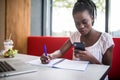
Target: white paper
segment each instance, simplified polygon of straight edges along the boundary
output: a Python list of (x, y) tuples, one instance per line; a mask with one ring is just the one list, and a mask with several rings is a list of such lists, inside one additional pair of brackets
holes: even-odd
[(89, 62), (90, 61), (78, 61), (65, 59), (61, 58), (59, 58), (51, 60), (48, 64), (42, 64), (40, 60), (41, 59), (33, 60), (26, 63), (28, 63), (32, 65), (42, 66), (51, 67), (65, 69), (78, 70), (85, 70), (86, 69)]
[(28, 63), (32, 65), (42, 66), (51, 67), (56, 63), (64, 59), (62, 58), (59, 58), (51, 60), (48, 64), (42, 64), (40, 60), (41, 59), (38, 59), (27, 62)]
[(85, 70), (87, 68), (89, 61), (77, 61), (65, 59), (65, 60), (59, 63), (54, 65), (54, 67), (65, 69), (78, 70)]

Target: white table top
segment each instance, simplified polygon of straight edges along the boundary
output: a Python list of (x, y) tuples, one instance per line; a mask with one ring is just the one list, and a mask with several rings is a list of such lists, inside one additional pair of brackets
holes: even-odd
[[(0, 78), (0, 80), (100, 80), (103, 76), (108, 71), (109, 67), (109, 66), (94, 64), (88, 64), (88, 66), (86, 70), (84, 71), (67, 70), (64, 69), (52, 68), (37, 66), (35, 67), (38, 68), (38, 71), (36, 72), (25, 74), (13, 76), (2, 78)], [(13, 58), (4, 58), (1, 56), (0, 55), (0, 59), (20, 59), (22, 61), (26, 62), (32, 60), (38, 59), (40, 57), (27, 55), (22, 54), (18, 54)]]

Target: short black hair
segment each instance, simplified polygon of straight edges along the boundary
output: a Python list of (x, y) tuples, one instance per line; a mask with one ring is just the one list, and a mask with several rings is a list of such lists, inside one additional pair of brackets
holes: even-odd
[(77, 1), (74, 5), (72, 14), (74, 15), (76, 13), (80, 11), (88, 10), (89, 14), (94, 17), (92, 18), (94, 19), (92, 23), (93, 26), (94, 22), (94, 21), (97, 16), (97, 11), (95, 3), (91, 0), (77, 0)]

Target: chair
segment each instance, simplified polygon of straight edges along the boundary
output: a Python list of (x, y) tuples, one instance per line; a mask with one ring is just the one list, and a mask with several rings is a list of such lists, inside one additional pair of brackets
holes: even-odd
[[(64, 43), (66, 41), (70, 38), (66, 37), (58, 37), (44, 36), (29, 36), (28, 39), (28, 54), (30, 55), (41, 56), (43, 53), (43, 45), (46, 44), (48, 54), (49, 53), (55, 52), (54, 51), (59, 49)], [(72, 59), (72, 47), (71, 49), (67, 51), (63, 57), (63, 58)]]
[(115, 45), (113, 51), (112, 65), (108, 75), (110, 80), (120, 80), (120, 38), (113, 38)]

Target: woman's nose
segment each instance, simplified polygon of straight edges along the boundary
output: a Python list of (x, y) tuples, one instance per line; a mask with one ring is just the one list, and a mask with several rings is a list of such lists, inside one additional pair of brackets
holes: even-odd
[(80, 24), (79, 27), (79, 29), (81, 29), (85, 27), (83, 24)]

